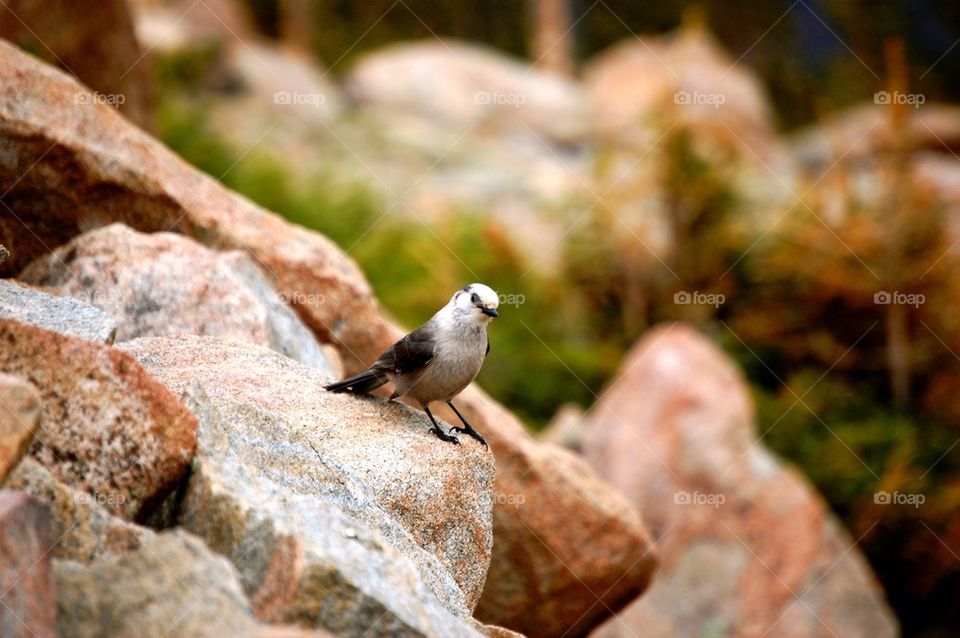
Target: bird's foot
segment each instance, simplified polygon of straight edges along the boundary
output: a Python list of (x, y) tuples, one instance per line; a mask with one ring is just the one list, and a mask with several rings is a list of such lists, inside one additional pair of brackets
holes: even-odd
[(450, 432), (456, 432), (465, 434), (473, 438), (482, 444), (485, 448), (489, 446), (488, 445), (483, 437), (475, 430), (471, 426), (467, 425), (466, 427), (452, 427)]
[(443, 432), (443, 430), (438, 427), (434, 426), (428, 431), (434, 434), (440, 439), (444, 441), (452, 443), (456, 445), (460, 444), (459, 440), (455, 437), (447, 434)]

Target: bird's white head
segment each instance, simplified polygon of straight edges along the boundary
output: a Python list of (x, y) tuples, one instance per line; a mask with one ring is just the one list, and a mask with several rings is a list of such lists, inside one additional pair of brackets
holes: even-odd
[(497, 311), (499, 300), (497, 293), (489, 287), (481, 283), (472, 283), (454, 293), (450, 303), (459, 313), (463, 313), (482, 321), (487, 322), (500, 315)]

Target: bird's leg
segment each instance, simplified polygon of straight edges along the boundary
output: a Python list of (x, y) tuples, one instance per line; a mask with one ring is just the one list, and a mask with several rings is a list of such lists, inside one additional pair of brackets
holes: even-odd
[(455, 427), (451, 428), (451, 432), (460, 432), (468, 435), (480, 442), (484, 447), (488, 447), (487, 443), (481, 435), (475, 430), (471, 426), (453, 404), (448, 399), (447, 403), (461, 421), (465, 427), (461, 428)]
[(439, 426), (437, 422), (425, 403), (422, 407), (432, 422), (433, 426), (429, 431), (436, 435), (441, 440), (459, 445), (459, 441), (456, 437), (446, 434)]

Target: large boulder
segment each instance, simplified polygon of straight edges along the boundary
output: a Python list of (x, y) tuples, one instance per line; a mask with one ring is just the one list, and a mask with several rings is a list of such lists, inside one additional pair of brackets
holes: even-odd
[(118, 322), (116, 340), (121, 341), (148, 336), (203, 335), (246, 341), (265, 346), (299, 361), (330, 373), (334, 368), (312, 333), (277, 294), (260, 270), (245, 253), (237, 251), (220, 252), (206, 248), (192, 239), (172, 233), (142, 234), (120, 224), (114, 224), (82, 235), (29, 265), (20, 275), (20, 279), (60, 295), (81, 300), (112, 315)]
[(234, 561), (260, 618), (322, 625), (334, 631), (361, 631), (383, 615), (382, 626), (423, 635), (444, 635), (467, 623), (484, 584), (492, 546), (493, 458), (479, 444), (448, 445), (429, 434), (427, 417), (399, 404), (328, 393), (321, 388), (331, 377), (258, 347), (206, 338), (139, 339), (121, 345), (176, 394), (191, 394), (191, 404), (202, 420), (200, 445), (178, 522)]
[(57, 479), (105, 501), (110, 511), (128, 518), (142, 517), (172, 489), (188, 467), (196, 444), (196, 419), (165, 387), (149, 376), (132, 357), (111, 347), (55, 333), (7, 319), (0, 319), (0, 370), (27, 379), (39, 390), (42, 403), (41, 421), (29, 453), (51, 471)]
[[(75, 81), (0, 42), (0, 130), (9, 152), (0, 155), (0, 187), (17, 218), (0, 217), (0, 242), (11, 248), (12, 256), (0, 269), (10, 273), (84, 230), (119, 220), (141, 231), (177, 231), (218, 249), (240, 248), (253, 258), (321, 340), (336, 345), (349, 373), (368, 365), (403, 332), (380, 313), (369, 287), (352, 261), (324, 237), (294, 226), (234, 194), (191, 167), (108, 108), (72, 110), (70, 98), (80, 87)], [(474, 388), (457, 399), (469, 419), (487, 437), (498, 463), (494, 525), (499, 532), (480, 609), (482, 618), (513, 628), (528, 627), (540, 636), (580, 620), (594, 624), (645, 589), (654, 566), (647, 534), (629, 505), (573, 457), (535, 443), (516, 417)], [(594, 546), (583, 523), (587, 519), (605, 542)]]
[(55, 613), (55, 591), (48, 552), (52, 540), (50, 514), (45, 506), (22, 492), (0, 491), (0, 634), (5, 638), (53, 638), (57, 636)]
[(61, 638), (97, 638), (101, 636), (116, 638), (163, 638), (169, 636), (187, 636), (195, 638), (291, 636), (323, 638), (326, 634), (289, 631), (263, 626), (256, 620), (241, 588), (236, 572), (228, 561), (212, 552), (198, 539), (182, 531), (171, 531), (148, 540), (137, 550), (124, 555), (106, 558), (87, 564), (64, 560), (53, 562), (58, 595), (56, 603), (57, 621)]
[(696, 331), (680, 324), (654, 329), (627, 355), (619, 375), (587, 418), (583, 440), (584, 453), (593, 466), (635, 503), (657, 537), (662, 569), (649, 592), (594, 633), (601, 638), (642, 634), (651, 638), (685, 635), (890, 637), (897, 635), (897, 624), (862, 554), (817, 493), (801, 475), (778, 460), (758, 441), (751, 400), (744, 379), (726, 355)]
[(476, 617), (483, 622), (505, 626), (530, 636), (581, 635), (604, 618), (624, 606), (646, 588), (657, 565), (652, 544), (636, 511), (604, 483), (581, 458), (552, 444), (538, 444), (532, 440), (515, 417), (472, 387), (457, 398), (458, 408), (472, 424), (488, 424), (481, 432), (496, 431), (496, 437), (487, 436), (498, 463), (494, 520), (495, 551)]
[(40, 397), (35, 387), (22, 379), (4, 374), (0, 374), (0, 436), (0, 485), (9, 473), (23, 458), (38, 426), (41, 404)]
[(85, 89), (67, 76), (0, 41), (0, 133), (9, 152), (0, 155), (0, 183), (6, 192), (5, 202), (15, 214), (0, 216), (0, 241), (10, 249), (11, 257), (0, 266), (0, 272), (16, 273), (31, 261), (82, 232), (116, 221), (145, 232), (170, 231), (188, 235), (211, 247), (222, 249), (240, 248), (249, 254), (324, 341), (370, 343), (388, 329), (379, 318), (368, 286), (353, 261), (323, 236), (292, 225), (223, 188), (217, 181), (184, 163), (161, 144), (132, 125), (106, 105), (83, 109), (73, 106), (72, 95)]
[[(732, 146), (747, 144), (753, 152), (769, 160), (775, 138), (773, 113), (759, 77), (738, 64), (702, 26), (687, 26), (675, 32), (656, 37), (630, 38), (600, 53), (585, 65), (584, 86), (600, 132), (621, 143), (648, 125), (681, 122), (727, 136)], [(667, 122), (658, 122), (665, 117), (669, 118)]]
[(547, 140), (568, 143), (582, 140), (589, 132), (589, 120), (586, 103), (578, 84), (561, 76), (535, 69), (525, 62), (477, 45), (455, 40), (430, 38), (422, 41), (394, 44), (360, 57), (348, 73), (346, 84), (350, 95), (362, 105), (385, 110), (403, 112), (441, 121), (461, 129), (478, 124), (485, 130), (497, 130), (517, 133), (532, 132)]
[(115, 337), (117, 326), (116, 321), (104, 311), (75, 299), (65, 298), (30, 288), (12, 280), (0, 280), (0, 318), (6, 318), (33, 325), (55, 332), (102, 343), (112, 343)]

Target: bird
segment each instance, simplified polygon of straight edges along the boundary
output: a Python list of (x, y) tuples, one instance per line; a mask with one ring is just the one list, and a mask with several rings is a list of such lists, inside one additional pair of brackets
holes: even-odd
[[(369, 368), (344, 380), (324, 386), (327, 391), (338, 393), (366, 394), (390, 381), (394, 382), (394, 390), (390, 397), (391, 402), (405, 396), (420, 405), (433, 424), (429, 431), (444, 441), (459, 445), (460, 441), (453, 433), (461, 433), (471, 437), (487, 447), (486, 441), (467, 421), (452, 403), (452, 399), (471, 383), (479, 372), (490, 350), (487, 326), (498, 315), (499, 297), (493, 289), (481, 283), (472, 283), (456, 291), (445, 306), (435, 313), (431, 319), (402, 338), (382, 353)], [(445, 402), (462, 422), (463, 427), (452, 427), (449, 434), (442, 430), (430, 410), (429, 404), (436, 401)]]

